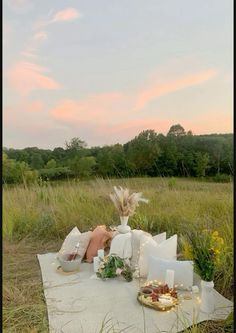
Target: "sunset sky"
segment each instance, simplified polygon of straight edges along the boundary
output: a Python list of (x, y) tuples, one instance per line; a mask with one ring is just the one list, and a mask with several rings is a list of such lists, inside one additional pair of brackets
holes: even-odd
[(21, 148), (35, 146), (42, 148), (52, 148), (62, 146), (73, 137), (78, 137), (84, 140), (91, 146), (126, 142), (145, 129), (154, 129), (159, 133), (166, 134), (171, 125), (179, 123), (187, 130), (191, 129), (194, 134), (217, 133), (233, 133), (232, 90), (232, 12), (232, 0), (93, 0), (3, 0), (3, 81), (4, 87), (3, 108), (3, 146), (10, 148)]

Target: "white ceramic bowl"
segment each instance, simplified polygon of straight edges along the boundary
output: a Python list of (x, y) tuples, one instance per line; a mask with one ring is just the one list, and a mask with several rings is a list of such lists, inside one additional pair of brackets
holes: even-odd
[(74, 271), (78, 269), (82, 260), (82, 258), (77, 256), (75, 260), (69, 261), (62, 257), (63, 258), (59, 257), (58, 259), (60, 263), (62, 270), (66, 272), (70, 272)]

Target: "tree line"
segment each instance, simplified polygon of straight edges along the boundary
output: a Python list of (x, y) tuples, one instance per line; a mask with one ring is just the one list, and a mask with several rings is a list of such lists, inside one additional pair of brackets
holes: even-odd
[(195, 135), (190, 131), (186, 132), (180, 124), (171, 126), (171, 127), (166, 135), (156, 133), (154, 130), (145, 130), (128, 142), (124, 144), (117, 144), (100, 147), (99, 146), (88, 148), (86, 143), (79, 138), (74, 138), (65, 143), (65, 148), (57, 147), (52, 150), (48, 149), (40, 149), (36, 147), (30, 147), (22, 149), (3, 148), (3, 162), (2, 183), (20, 183), (25, 182), (29, 183), (39, 180), (56, 180), (74, 177), (84, 178), (93, 177), (128, 177), (147, 176), (154, 177), (158, 176), (201, 177), (215, 177), (215, 179), (229, 179), (233, 174), (233, 134), (223, 134)]

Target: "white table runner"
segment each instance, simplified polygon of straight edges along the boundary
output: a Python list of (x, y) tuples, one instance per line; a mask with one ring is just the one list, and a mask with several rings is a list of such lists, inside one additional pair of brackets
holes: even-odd
[(233, 303), (222, 296), (218, 292), (214, 290), (215, 303), (215, 313), (208, 315), (199, 311), (199, 299), (197, 294), (192, 300), (185, 300), (175, 308), (168, 312), (160, 312), (141, 306), (137, 300), (137, 295), (139, 288), (139, 280), (134, 280), (131, 282), (122, 281), (118, 279), (112, 279), (104, 281), (94, 278), (93, 264), (82, 263), (79, 272), (71, 275), (65, 275), (58, 272), (57, 268), (59, 264), (56, 258), (56, 253), (49, 253), (38, 256), (42, 274), (44, 292), (47, 304), (50, 333), (101, 333), (114, 332), (119, 333), (120, 331), (130, 333), (149, 333), (166, 332), (177, 333), (197, 323), (207, 320), (214, 320), (225, 319), (232, 310)]

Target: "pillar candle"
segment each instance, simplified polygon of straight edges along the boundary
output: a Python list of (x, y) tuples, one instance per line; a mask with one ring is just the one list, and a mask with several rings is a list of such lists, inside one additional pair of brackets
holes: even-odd
[(98, 256), (100, 259), (104, 259), (104, 249), (99, 249), (97, 252)]
[(192, 286), (192, 292), (195, 293), (199, 293), (199, 289), (198, 286), (194, 285), (196, 286)]
[(174, 282), (174, 270), (167, 269), (166, 272), (165, 283), (169, 285), (168, 286), (169, 288), (173, 288)]
[(94, 272), (96, 273), (96, 271), (97, 273), (100, 265), (100, 259), (97, 255), (97, 257), (93, 257)]

